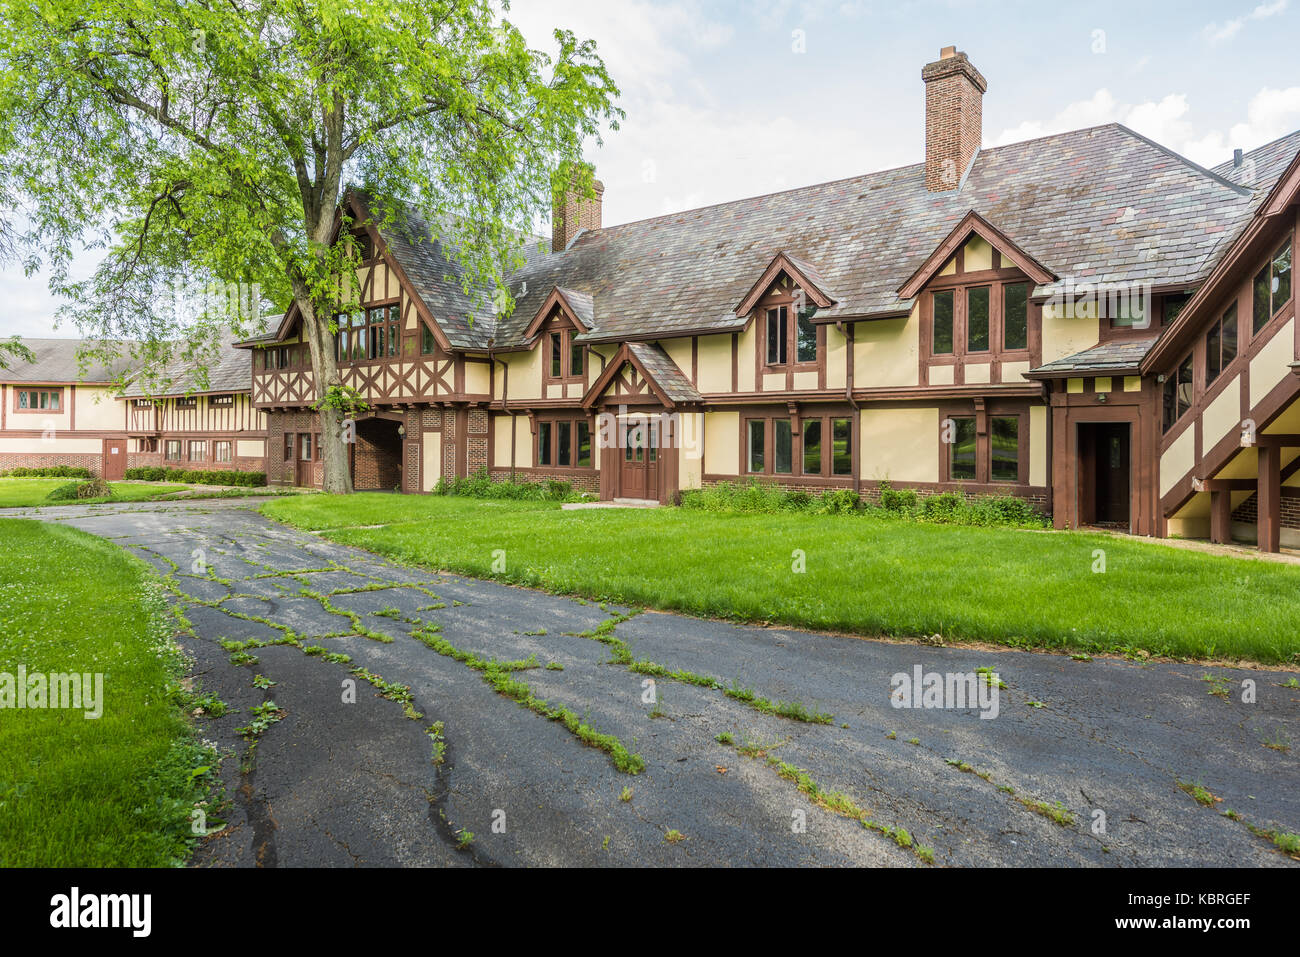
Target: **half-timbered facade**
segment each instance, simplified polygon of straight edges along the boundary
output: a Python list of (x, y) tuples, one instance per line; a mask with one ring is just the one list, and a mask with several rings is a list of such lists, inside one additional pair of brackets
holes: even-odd
[[(1300, 526), (1300, 509), (1249, 472), (1258, 460), (1281, 488), (1297, 486), (1300, 423), (1289, 420), (1296, 336), (1289, 276), (1294, 206), (1281, 206), (1300, 146), (1300, 132), (1208, 170), (1115, 123), (991, 149), (981, 149), (980, 110), (987, 82), (964, 55), (949, 47), (921, 72), (926, 86), (926, 160), (916, 165), (616, 226), (601, 225), (601, 197), (564, 196), (553, 217), (551, 242), (528, 243), (528, 261), (507, 278), (515, 308), (496, 316), (488, 294), (464, 295), (456, 265), (417, 210), (383, 231), (368, 225), (364, 196), (347, 197), (365, 254), (359, 310), (339, 318), (335, 347), (344, 381), (372, 404), (349, 447), (356, 487), (428, 491), (444, 476), (560, 478), (608, 499), (674, 501), (683, 490), (750, 477), (792, 488), (848, 488), (873, 497), (884, 482), (926, 494), (945, 490), (1022, 496), (1052, 515), (1057, 526), (1103, 525), (1149, 535), (1208, 533), (1211, 497), (1219, 534), (1246, 523), (1250, 513)], [(268, 472), (275, 483), (320, 484), (319, 440), (309, 356), (292, 310), (273, 334), (244, 343), (252, 366), (252, 406), (267, 415)], [(1228, 441), (1248, 418), (1261, 436), (1245, 455)], [(1271, 289), (1266, 320), (1255, 300), (1263, 283)], [(1235, 326), (1226, 317), (1226, 300), (1239, 302)]]

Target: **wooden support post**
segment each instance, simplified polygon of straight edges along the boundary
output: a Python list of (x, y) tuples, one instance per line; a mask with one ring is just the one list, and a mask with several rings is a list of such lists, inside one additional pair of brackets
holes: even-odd
[(1264, 552), (1278, 552), (1280, 548), (1280, 447), (1269, 445), (1258, 447), (1257, 529), (1259, 549)]
[(1210, 492), (1211, 510), (1210, 541), (1216, 544), (1227, 544), (1231, 542), (1231, 492), (1227, 490), (1213, 490)]

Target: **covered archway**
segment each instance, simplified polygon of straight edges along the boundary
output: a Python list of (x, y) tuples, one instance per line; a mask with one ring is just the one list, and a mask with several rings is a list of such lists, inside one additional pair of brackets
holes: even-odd
[(378, 416), (357, 421), (355, 427), (355, 440), (352, 446), (351, 465), (353, 488), (359, 491), (368, 490), (400, 490), (402, 486), (402, 422), (398, 419)]

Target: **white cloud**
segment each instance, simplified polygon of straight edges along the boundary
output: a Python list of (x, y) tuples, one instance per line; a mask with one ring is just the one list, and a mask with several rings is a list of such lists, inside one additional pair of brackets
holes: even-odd
[(1216, 21), (1206, 25), (1202, 31), (1204, 37), (1213, 45), (1230, 39), (1239, 33), (1248, 21), (1262, 20), (1281, 13), (1288, 7), (1288, 0), (1275, 0), (1270, 3), (1261, 3), (1248, 14), (1228, 20), (1221, 24)]
[(1157, 101), (1129, 104), (1119, 103), (1107, 89), (1099, 89), (1090, 99), (1070, 104), (1050, 120), (1026, 122), (1003, 131), (994, 141), (995, 146), (1065, 131), (1117, 121), (1202, 165), (1213, 166), (1227, 160), (1235, 148), (1250, 150), (1300, 128), (1300, 87), (1274, 89), (1265, 87), (1253, 96), (1246, 109), (1246, 121), (1234, 125), (1227, 131), (1198, 129), (1192, 120), (1192, 112), (1185, 94), (1169, 94)]

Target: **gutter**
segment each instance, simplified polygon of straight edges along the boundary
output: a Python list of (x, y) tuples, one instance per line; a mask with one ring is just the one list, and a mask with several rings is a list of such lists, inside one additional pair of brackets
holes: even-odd
[(853, 396), (854, 378), (854, 332), (852, 324), (846, 326), (843, 320), (835, 322), (836, 328), (845, 336), (847, 344), (845, 397), (853, 410), (852, 418), (854, 433), (853, 447), (857, 461), (853, 463), (853, 489), (855, 494), (860, 495), (861, 482), (860, 469), (862, 452), (861, 448), (860, 405)]

